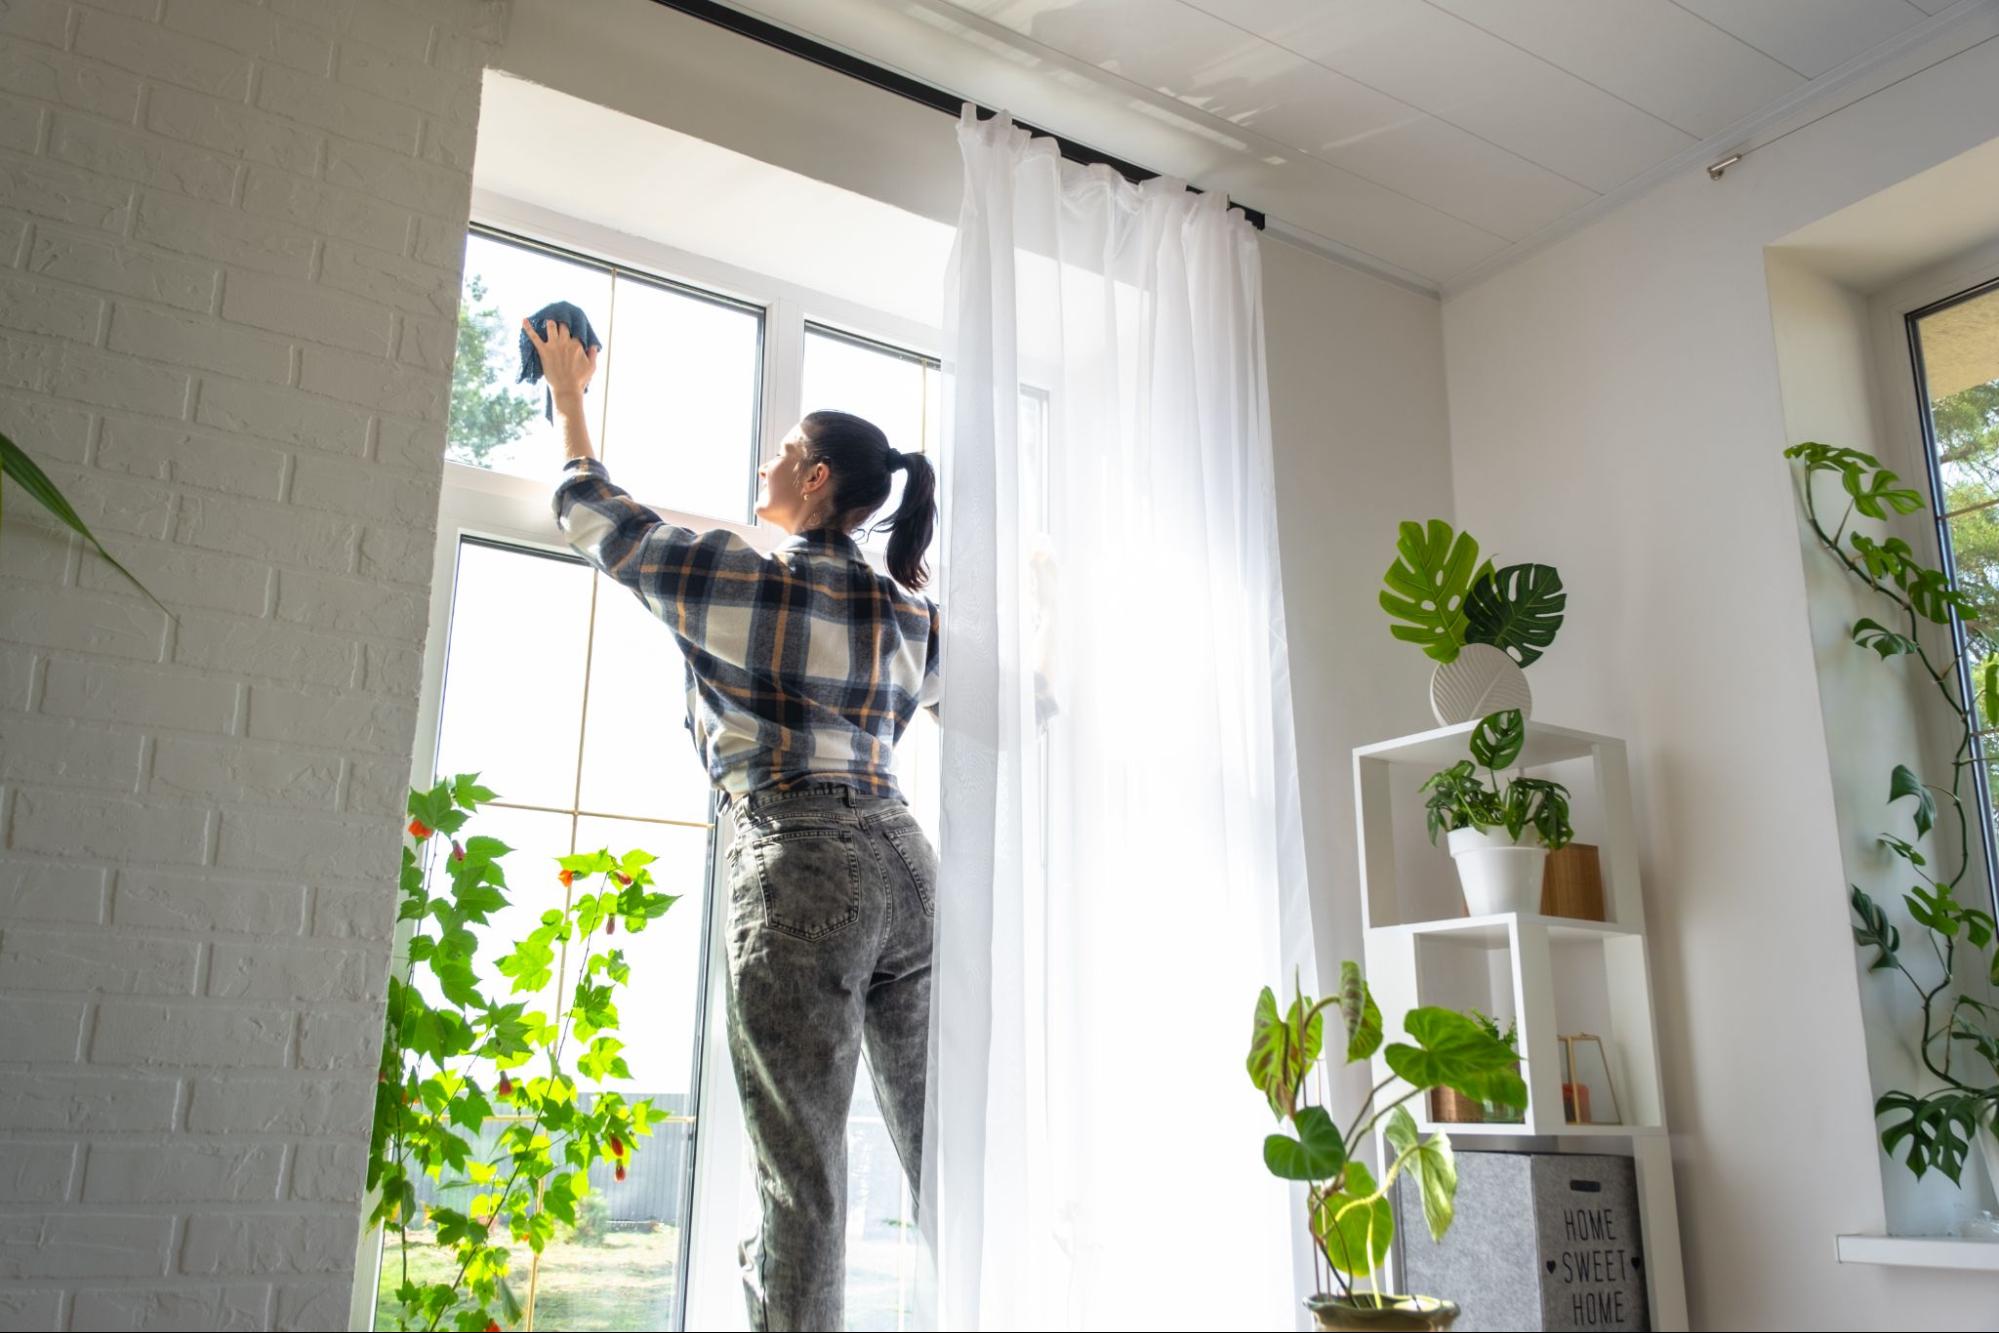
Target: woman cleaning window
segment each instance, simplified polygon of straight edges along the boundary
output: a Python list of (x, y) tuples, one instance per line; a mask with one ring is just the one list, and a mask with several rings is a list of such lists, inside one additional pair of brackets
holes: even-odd
[[(925, 457), (898, 453), (875, 425), (843, 412), (811, 412), (759, 470), (758, 516), (792, 536), (768, 557), (725, 529), (700, 533), (668, 523), (613, 483), (592, 448), (582, 402), (599, 350), (588, 331), (538, 316), (522, 323), (543, 371), (568, 462), (554, 497), (555, 517), (573, 546), (601, 571), (631, 590), (669, 629), (686, 661), (688, 727), (729, 816), (728, 1033), (762, 1203), (759, 1231), (741, 1249), (751, 1321), (759, 1329), (844, 1328), (846, 1122), (862, 1049), (913, 1197), (921, 1169), (937, 856), (900, 794), (891, 768), (894, 747), (919, 706), (934, 706), (939, 686), (940, 613), (920, 592), (928, 576), (922, 559), (936, 525), (935, 473)], [(896, 470), (907, 471), (903, 496), (890, 522), (886, 577), (869, 566), (851, 536), (886, 502)]]

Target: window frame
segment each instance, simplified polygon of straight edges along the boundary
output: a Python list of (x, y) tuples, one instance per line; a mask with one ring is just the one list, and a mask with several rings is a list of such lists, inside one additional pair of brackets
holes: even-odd
[[(468, 229), (568, 259), (607, 266), (621, 276), (761, 313), (755, 438), (748, 483), (754, 495), (756, 464), (771, 455), (799, 415), (807, 328), (897, 356), (941, 366), (942, 330), (788, 281), (475, 188)], [(733, 1080), (713, 1073), (728, 1068), (721, 986), (726, 975), (725, 914), (704, 909), (707, 919), (695, 1039), (695, 1131), (689, 1153), (691, 1205), (674, 1296), (680, 1328), (738, 1323), (741, 1299), (732, 1221), (743, 1186), (741, 1117)], [(551, 457), (545, 477), (515, 475), (448, 460), (443, 465), (411, 776), (413, 785), (433, 782), (459, 545), (464, 539), (575, 559), (554, 521), (550, 500), (560, 462)], [(370, 1227), (361, 1235), (350, 1327), (371, 1328), (380, 1281), (381, 1232)], [(654, 506), (667, 521), (702, 529), (727, 528), (761, 551), (774, 551), (786, 534), (769, 527)], [(716, 903), (728, 836), (728, 821), (716, 821), (711, 836), (705, 902)], [(411, 923), (398, 923), (393, 955), (400, 960), (407, 950)]]
[[(1873, 342), (1876, 425), (1883, 461), (1900, 473), (1926, 478), (1929, 534), (1940, 564), (1956, 587), (1956, 570), (1940, 466), (1928, 404), (1918, 325), (1921, 319), (1999, 289), (1999, 243), (1991, 243), (1905, 277), (1874, 293), (1868, 301), (1868, 320)], [(1999, 915), (1999, 813), (1995, 813), (1988, 764), (1999, 761), (1998, 728), (1988, 727), (1975, 738), (1981, 761), (1973, 764), (1974, 796), (1987, 816), (1979, 822), (1979, 846), (1987, 909)], [(1975, 699), (1970, 663), (1965, 660), (1965, 629), (1954, 612), (1949, 628), (1958, 663), (1959, 698)]]

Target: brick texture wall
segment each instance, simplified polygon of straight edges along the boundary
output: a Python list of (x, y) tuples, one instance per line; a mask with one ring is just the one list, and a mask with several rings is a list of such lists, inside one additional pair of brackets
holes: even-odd
[(394, 903), (401, 790), (410, 764), (482, 55), (503, 36), (505, 0), (0, 0), (0, 427), (40, 459), (90, 523), (177, 613), (165, 617), (9, 488), (0, 538), (0, 1329), (346, 1327)]

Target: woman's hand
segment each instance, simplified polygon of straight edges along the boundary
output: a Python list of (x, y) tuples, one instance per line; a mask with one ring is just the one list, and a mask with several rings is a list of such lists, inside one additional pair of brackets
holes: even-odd
[(584, 388), (594, 375), (599, 348), (586, 348), (565, 326), (552, 320), (547, 321), (547, 338), (537, 335), (531, 321), (524, 319), (521, 326), (539, 355), (545, 379), (557, 410), (579, 406)]

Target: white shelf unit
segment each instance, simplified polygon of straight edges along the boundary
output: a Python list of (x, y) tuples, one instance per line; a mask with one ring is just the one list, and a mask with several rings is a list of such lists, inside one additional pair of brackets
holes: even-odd
[[(1470, 722), (1354, 750), (1366, 972), (1392, 1042), (1400, 1035), (1401, 1015), (1424, 1003), (1464, 1009), (1468, 992), (1489, 1012), (1511, 1015), (1516, 1024), (1530, 1103), (1522, 1123), (1432, 1124), (1424, 1097), (1409, 1103), (1422, 1130), (1446, 1129), (1459, 1147), (1588, 1152), (1629, 1151), (1636, 1169), (1650, 1320), (1653, 1330), (1685, 1330), (1687, 1319), (1669, 1136), (1664, 1113), (1624, 743), (1618, 739), (1530, 721), (1518, 769), (1590, 766), (1590, 786), (1571, 783), (1580, 840), (1598, 845), (1607, 920), (1599, 922), (1534, 914), (1448, 915), (1444, 885), (1456, 885), (1447, 852), (1422, 840), (1424, 801), (1414, 788), (1430, 774), (1469, 756)], [(1561, 1033), (1558, 1012), (1573, 1012), (1574, 997), (1561, 995), (1565, 979), (1588, 992), (1621, 1113), (1621, 1124), (1570, 1124), (1563, 1118)], [(1383, 1058), (1375, 1056), (1375, 1080), (1391, 1077)]]

